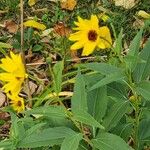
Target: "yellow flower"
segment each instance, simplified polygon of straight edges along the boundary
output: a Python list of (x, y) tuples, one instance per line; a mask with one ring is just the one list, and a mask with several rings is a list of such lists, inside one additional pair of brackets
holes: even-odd
[(29, 20), (25, 22), (24, 21), (24, 26), (28, 27), (32, 27), (40, 30), (45, 30), (46, 28), (47, 27), (43, 24), (37, 22), (33, 20)]
[(150, 18), (150, 14), (142, 10), (141, 10), (136, 14), (139, 16), (145, 19), (149, 19)]
[(25, 110), (25, 107), (23, 98), (22, 98), (17, 95), (8, 95), (8, 96), (10, 99), (11, 100), (10, 103), (13, 109), (19, 113)]
[(99, 27), (99, 22), (97, 17), (95, 16), (97, 15), (92, 15), (90, 20), (80, 18), (79, 16), (78, 18), (78, 22), (75, 22), (76, 28), (73, 29), (78, 31), (77, 32), (70, 35), (69, 40), (74, 41), (76, 41), (76, 43), (75, 43), (71, 46), (71, 50), (76, 50), (82, 48), (83, 48), (82, 56), (87, 56), (93, 52), (96, 47), (100, 47), (98, 48), (103, 49), (110, 48), (112, 44), (112, 41), (109, 29), (107, 26)]
[(22, 61), (21, 55), (19, 54), (15, 54), (12, 52), (10, 52), (10, 57), (6, 56), (6, 58), (2, 58), (1, 61), (0, 68), (5, 72), (0, 73), (0, 80), (4, 82), (4, 86), (2, 88), (6, 94), (7, 93), (16, 94), (16, 95), (20, 92), (22, 84), (23, 84), (25, 78), (27, 78), (27, 74), (26, 74), (24, 65)]

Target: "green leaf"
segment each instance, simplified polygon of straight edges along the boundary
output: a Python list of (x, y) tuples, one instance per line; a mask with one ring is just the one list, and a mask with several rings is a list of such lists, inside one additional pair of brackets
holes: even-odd
[(140, 83), (139, 83), (136, 88), (137, 93), (143, 97), (147, 100), (150, 100), (150, 82), (148, 81), (144, 81)]
[(32, 49), (33, 52), (37, 52), (42, 50), (43, 48), (44, 47), (38, 44), (36, 44)]
[(82, 140), (82, 142), (81, 140), (77, 150), (89, 150), (90, 148), (90, 147), (86, 142)]
[(143, 29), (141, 29), (137, 34), (131, 43), (129, 47), (129, 53), (127, 54), (125, 58), (129, 58), (133, 57), (134, 58), (130, 61), (127, 59), (125, 59), (127, 66), (131, 71), (133, 71), (137, 63), (139, 50), (140, 48), (140, 42), (142, 37)]
[(140, 41), (142, 37), (143, 29), (141, 29), (134, 38), (129, 47), (129, 51), (128, 55), (133, 56), (138, 54), (140, 46)]
[(95, 148), (99, 149), (100, 150), (129, 150), (131, 149), (123, 139), (122, 139), (118, 136), (113, 134), (107, 133), (101, 133), (97, 138), (92, 140), (92, 142)]
[(78, 110), (79, 111), (74, 114), (73, 119), (83, 123), (94, 127), (97, 127), (103, 129), (105, 128), (98, 122), (88, 113), (84, 111)]
[(76, 113), (77, 111), (77, 114), (79, 110), (83, 110), (87, 112), (88, 108), (87, 105), (87, 95), (85, 87), (85, 83), (83, 75), (82, 76), (80, 72), (79, 71), (76, 77), (74, 89), (74, 93), (71, 100), (71, 107), (73, 112)]
[(92, 85), (97, 83), (99, 80), (103, 79), (104, 75), (101, 74), (96, 72), (95, 72), (88, 74), (84, 74), (85, 83), (87, 88), (87, 89), (92, 86)]
[(15, 139), (13, 140), (17, 143), (18, 140), (22, 139), (25, 133), (25, 128), (24, 130), (23, 122), (16, 116), (17, 115), (11, 112), (10, 115), (11, 113), (11, 121), (12, 125), (11, 123), (10, 137), (13, 139)]
[(127, 142), (128, 142), (129, 139), (132, 133), (133, 127), (133, 123), (123, 123), (120, 121), (114, 129), (113, 127), (111, 131), (109, 131), (113, 134), (115, 134), (119, 136)]
[(25, 134), (27, 136), (31, 135), (33, 133), (38, 130), (42, 128), (46, 123), (39, 123), (35, 125), (28, 129)]
[(42, 103), (44, 101), (49, 99), (49, 94), (52, 93), (52, 88), (49, 87), (51, 86), (47, 86), (42, 92), (41, 95), (38, 95), (37, 100), (34, 105), (34, 107), (40, 106)]
[(88, 103), (89, 113), (99, 122), (101, 122), (102, 118), (105, 114), (107, 107), (107, 101), (108, 103), (107, 94), (107, 88), (108, 87), (104, 86), (103, 87), (95, 89), (95, 90), (89, 92), (87, 96), (88, 98)]
[(34, 29), (32, 28), (28, 28), (27, 33), (27, 40), (30, 41), (31, 41), (34, 33)]
[(141, 121), (139, 127), (138, 137), (141, 142), (143, 141), (143, 142), (147, 140), (148, 141), (150, 141), (150, 119), (144, 119), (142, 120)]
[(107, 85), (107, 93), (108, 97), (114, 101), (115, 102), (120, 101), (124, 101), (128, 100), (128, 91), (129, 89), (127, 85), (126, 85), (122, 82), (118, 83), (120, 82), (114, 82)]
[(64, 62), (62, 61), (60, 61), (56, 63), (53, 68), (54, 78), (54, 90), (56, 93), (57, 95), (60, 91), (61, 93), (62, 81), (62, 74), (64, 67)]
[(0, 51), (5, 57), (7, 54), (7, 53), (4, 49), (0, 47)]
[(115, 46), (114, 49), (117, 54), (120, 54), (122, 50), (122, 40), (123, 34), (123, 30), (122, 28), (115, 42)]
[(87, 68), (98, 72), (104, 75), (112, 74), (113, 73), (120, 72), (123, 70), (112, 65), (105, 63), (86, 63), (88, 64), (84, 64), (80, 66), (85, 67)]
[(77, 150), (79, 145), (80, 140), (82, 140), (82, 134), (78, 133), (80, 134), (76, 134), (69, 136), (67, 136), (64, 140), (61, 146), (61, 150)]
[(32, 115), (30, 114), (35, 115), (40, 115), (49, 117), (53, 116), (54, 117), (65, 117), (65, 108), (60, 106), (41, 106), (43, 107), (34, 108), (25, 112), (26, 115)]
[(122, 74), (124, 73), (118, 72), (114, 73), (108, 75), (98, 82), (92, 86), (89, 90), (90, 91), (103, 86), (107, 84), (111, 83), (115, 81), (117, 81), (124, 78), (125, 76)]
[(146, 79), (150, 73), (150, 48), (149, 50), (150, 46), (150, 37), (149, 39), (146, 43), (145, 47), (143, 49), (140, 54), (140, 59), (141, 59), (146, 63), (138, 63), (133, 73), (133, 77), (136, 82), (139, 82)]
[(109, 111), (106, 117), (104, 118), (103, 125), (106, 129), (108, 131), (117, 125), (117, 124), (122, 117), (126, 112), (129, 105), (129, 102), (127, 101), (120, 101), (116, 103), (115, 103)]
[(26, 136), (23, 140), (18, 143), (17, 147), (20, 148), (34, 148), (43, 146), (47, 146), (60, 145), (65, 137), (68, 136), (72, 136), (70, 135), (74, 134), (74, 131), (69, 128), (63, 127), (54, 127), (56, 128), (51, 128), (40, 130), (38, 130), (30, 135)]
[(13, 47), (11, 45), (6, 43), (0, 42), (0, 48), (8, 48), (8, 49)]
[(0, 142), (0, 149), (3, 150), (15, 150), (16, 149), (15, 146), (14, 146), (12, 141), (10, 140), (4, 140)]

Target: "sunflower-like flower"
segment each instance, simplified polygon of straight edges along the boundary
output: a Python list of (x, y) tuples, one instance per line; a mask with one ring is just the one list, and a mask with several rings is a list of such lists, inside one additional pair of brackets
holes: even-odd
[(73, 29), (78, 31), (70, 35), (69, 40), (74, 41), (76, 41), (76, 43), (75, 43), (71, 46), (71, 50), (76, 50), (82, 48), (83, 48), (82, 55), (83, 56), (87, 56), (93, 52), (96, 47), (100, 47), (98, 48), (103, 49), (110, 48), (112, 44), (112, 41), (109, 28), (107, 26), (99, 27), (99, 23), (98, 19), (96, 15), (92, 15), (90, 20), (84, 19), (83, 19), (80, 17), (78, 17), (78, 22), (74, 22), (77, 27)]
[(0, 67), (3, 71), (4, 72), (0, 73), (0, 80), (3, 81), (4, 85), (2, 88), (6, 94), (9, 93), (13, 94), (18, 95), (18, 94), (20, 91), (23, 83), (25, 79), (26, 77), (27, 79), (27, 74), (26, 74), (24, 65), (22, 61), (21, 55), (19, 54), (15, 54), (12, 52), (10, 52), (10, 57), (6, 56), (6, 58), (2, 58), (1, 61)]
[(10, 103), (13, 109), (19, 113), (25, 110), (25, 107), (23, 98), (22, 98), (17, 95), (13, 95), (15, 94), (11, 95), (8, 95), (8, 96), (10, 99), (11, 100)]

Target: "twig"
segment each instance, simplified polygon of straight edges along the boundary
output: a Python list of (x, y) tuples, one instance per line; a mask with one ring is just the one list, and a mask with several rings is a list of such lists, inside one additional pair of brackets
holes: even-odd
[[(72, 97), (73, 96), (73, 92), (68, 91), (64, 91), (59, 93), (58, 92), (58, 96), (63, 96)], [(56, 93), (52, 93), (47, 96), (48, 97), (53, 97), (57, 96), (57, 94)]]
[(0, 137), (9, 137), (9, 135), (7, 134), (0, 134)]
[[(93, 60), (98, 57), (81, 57), (83, 58), (78, 58), (66, 60), (68, 62), (73, 62), (83, 60)], [(39, 62), (35, 63), (30, 63), (26, 64), (26, 66), (30, 66), (43, 65), (48, 63), (45, 62)], [(101, 59), (103, 59), (107, 58), (107, 56), (101, 56)], [(57, 62), (57, 61), (53, 61), (52, 64), (58, 63)]]
[(0, 10), (0, 14), (8, 13), (8, 10)]
[(45, 8), (41, 8), (43, 9), (33, 9), (32, 13), (33, 12), (37, 12), (46, 11), (49, 9)]
[(24, 45), (23, 40), (24, 42), (24, 34), (23, 21), (23, 0), (20, 0), (20, 5), (21, 19), (21, 52), (24, 63), (25, 63), (25, 58), (24, 60), (25, 56), (24, 58), (24, 53), (23, 49)]
[[(20, 0), (20, 5), (21, 19), (21, 52), (22, 58), (25, 68), (26, 72), (27, 72), (25, 59), (24, 48), (23, 50), (24, 46), (24, 31), (23, 22), (24, 18), (23, 20), (24, 17), (23, 12), (24, 12), (23, 7), (23, 0)], [(32, 107), (32, 100), (31, 102), (32, 97), (30, 91), (29, 81), (27, 77), (26, 82), (26, 83), (28, 91), (29, 105), (29, 107)]]

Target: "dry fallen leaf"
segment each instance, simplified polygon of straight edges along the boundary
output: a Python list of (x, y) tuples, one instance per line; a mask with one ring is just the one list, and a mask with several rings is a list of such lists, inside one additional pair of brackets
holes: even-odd
[(49, 0), (47, 1), (54, 2), (58, 2), (60, 0)]
[(29, 6), (31, 6), (35, 5), (36, 1), (37, 0), (29, 0), (28, 3)]
[(99, 18), (105, 22), (106, 22), (111, 18), (109, 16), (104, 13), (100, 13), (98, 16)]
[(71, 57), (73, 62), (80, 63), (81, 62), (80, 59), (77, 54), (77, 51), (70, 51), (71, 53)]
[(0, 106), (1, 108), (6, 100), (6, 98), (5, 93), (4, 95), (1, 91), (0, 94)]
[[(38, 86), (33, 82), (31, 81), (29, 81), (30, 94), (32, 94), (30, 95), (34, 94)], [(28, 93), (28, 89), (27, 88), (29, 87), (24, 87), (24, 91), (27, 95)]]
[(54, 30), (58, 35), (63, 36), (69, 36), (70, 32), (71, 34), (71, 29), (68, 28), (68, 26), (67, 28), (63, 22), (60, 22), (54, 26)]
[(144, 27), (144, 21), (137, 18), (136, 19), (133, 23), (133, 28), (137, 29), (141, 29), (140, 28)]
[(126, 9), (130, 9), (135, 6), (136, 2), (135, 0), (114, 0), (116, 6), (121, 6), (125, 8)]
[(60, 4), (62, 9), (72, 10), (71, 11), (73, 10), (77, 3), (77, 1), (75, 0), (61, 0)]
[(36, 90), (38, 86), (33, 82), (31, 81), (29, 81), (30, 93), (33, 94)]
[(6, 121), (10, 119), (10, 115), (6, 112), (1, 112), (0, 110), (0, 120), (5, 120)]
[(141, 17), (145, 19), (149, 19), (150, 17), (150, 13), (145, 12), (144, 10), (140, 10), (140, 12), (139, 10), (137, 14), (140, 18)]
[(53, 30), (53, 28), (49, 28), (49, 29), (44, 30), (40, 36), (42, 37), (47, 36), (49, 36), (50, 32), (51, 34)]
[(25, 22), (24, 21), (24, 26), (27, 27), (31, 27), (41, 30), (45, 30), (46, 28), (47, 27), (43, 24), (37, 22), (33, 20), (29, 20)]
[[(60, 92), (58, 95), (64, 97), (62, 96), (71, 97), (73, 96), (73, 92), (67, 91), (62, 91), (64, 92)], [(57, 96), (57, 94), (55, 93), (51, 93), (46, 97), (53, 97)]]
[(16, 23), (11, 20), (7, 20), (5, 23), (5, 27), (8, 31), (8, 32), (12, 33), (16, 33), (18, 29), (18, 25)]

